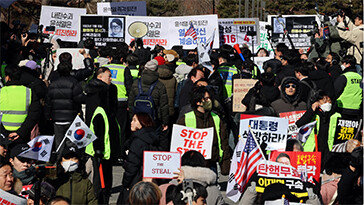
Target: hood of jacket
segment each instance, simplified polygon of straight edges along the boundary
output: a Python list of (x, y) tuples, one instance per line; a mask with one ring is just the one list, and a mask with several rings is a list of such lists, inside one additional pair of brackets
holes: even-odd
[[(293, 77), (286, 77), (282, 80), (281, 87), (281, 97), (285, 102), (293, 104), (298, 104), (299, 101), (301, 96), (300, 97), (301, 92), (299, 80)], [(285, 86), (290, 83), (292, 83), (296, 85), (296, 91), (294, 95), (292, 96), (288, 96), (285, 91)]]
[(146, 127), (148, 128), (143, 128), (134, 132), (133, 135), (134, 137), (138, 138), (143, 141), (147, 143), (148, 144), (154, 145), (155, 144), (159, 141), (159, 138), (155, 130), (156, 129), (154, 129), (150, 127)]
[(104, 82), (98, 79), (92, 79), (87, 85), (85, 89), (85, 92), (88, 94), (92, 94), (97, 93), (103, 90), (107, 90), (107, 89), (109, 85), (108, 85)]
[(170, 68), (166, 65), (160, 65), (162, 66), (158, 66), (158, 70), (159, 78), (166, 80), (173, 78), (173, 71), (169, 69)]
[(142, 84), (147, 85), (151, 85), (156, 81), (157, 81), (159, 77), (159, 73), (156, 71), (152, 71), (145, 69), (144, 71), (143, 69), (141, 80), (142, 80)]
[(216, 175), (211, 169), (203, 167), (196, 167), (186, 166), (182, 166), (181, 169), (183, 169), (185, 176), (186, 179), (191, 179), (200, 183), (206, 186), (207, 185), (212, 185), (216, 184)]

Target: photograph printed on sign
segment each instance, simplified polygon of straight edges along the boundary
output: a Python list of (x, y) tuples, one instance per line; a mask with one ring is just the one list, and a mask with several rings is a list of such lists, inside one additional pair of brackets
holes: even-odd
[(109, 18), (109, 30), (108, 37), (124, 37), (123, 32), (123, 28), (124, 24), (123, 20), (125, 19), (121, 18)]

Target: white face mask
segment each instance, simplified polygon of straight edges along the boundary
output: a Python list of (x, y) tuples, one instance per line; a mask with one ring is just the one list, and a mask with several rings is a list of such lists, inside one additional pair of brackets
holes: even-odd
[(325, 112), (329, 112), (331, 110), (332, 106), (332, 104), (330, 103), (325, 103), (321, 105), (320, 104), (320, 108)]
[(342, 72), (343, 71), (347, 68), (343, 65), (341, 65)]
[(78, 163), (71, 160), (66, 160), (68, 161), (65, 161), (61, 163), (63, 168), (64, 168), (65, 172), (71, 172), (75, 171), (78, 167)]

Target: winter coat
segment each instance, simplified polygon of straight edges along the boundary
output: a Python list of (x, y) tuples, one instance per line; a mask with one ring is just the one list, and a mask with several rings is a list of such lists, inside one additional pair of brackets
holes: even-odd
[(337, 27), (338, 29), (339, 34), (341, 38), (351, 43), (352, 45), (347, 51), (347, 55), (352, 55), (356, 58), (357, 64), (361, 64), (362, 59), (363, 49), (362, 45), (363, 41), (364, 25), (356, 26), (355, 25), (352, 29), (346, 30), (346, 26), (345, 26), (344, 22), (340, 22)]
[(93, 186), (90, 180), (86, 178), (83, 178), (81, 174), (78, 171), (71, 173), (65, 173), (56, 181), (57, 187), (56, 195), (62, 196), (67, 198), (71, 200), (71, 204), (97, 204), (97, 199), (96, 199)]
[(125, 169), (122, 182), (123, 187), (127, 188), (131, 188), (138, 182), (142, 180), (143, 160), (143, 152), (146, 151), (161, 150), (160, 146), (164, 143), (160, 141), (156, 131), (154, 128), (143, 128), (138, 130), (133, 133), (133, 140), (130, 147), (126, 162), (124, 167)]
[(325, 91), (331, 99), (334, 99), (335, 95), (334, 87), (332, 78), (330, 76), (328, 73), (322, 70), (315, 70), (311, 72), (310, 72), (308, 76), (310, 80), (311, 80), (316, 84), (317, 88)]
[(209, 86), (214, 89), (213, 90), (214, 98), (220, 102), (220, 104), (224, 103), (223, 94), (224, 83), (218, 71), (215, 71), (209, 76), (208, 81), (208, 86)]
[(46, 102), (47, 106), (47, 109), (50, 114), (50, 118), (55, 122), (72, 122), (76, 116), (81, 110), (81, 104), (84, 103), (85, 97), (81, 86), (75, 78), (71, 76), (61, 76), (49, 86), (49, 90), (47, 94)]
[(22, 67), (21, 70), (22, 70), (20, 80), (24, 86), (31, 88), (34, 93), (36, 94), (38, 99), (44, 99), (46, 96), (47, 91), (47, 87), (44, 81), (43, 81), (39, 78), (39, 74), (35, 70), (31, 70), (31, 69), (26, 67)]
[(283, 66), (280, 71), (277, 72), (276, 75), (275, 81), (276, 85), (280, 85), (281, 84), (283, 79), (287, 77), (295, 77), (294, 66), (292, 65), (285, 65), (287, 66)]
[[(216, 162), (220, 162), (219, 149), (217, 132), (215, 126), (213, 119), (210, 112), (204, 113), (202, 113), (196, 110), (193, 110), (196, 116), (196, 128), (205, 128), (214, 127), (214, 136), (212, 146), (212, 152), (211, 159), (207, 161), (207, 167), (214, 167), (216, 166)], [(221, 173), (226, 176), (229, 172), (230, 163), (231, 157), (231, 153), (232, 153), (228, 144), (228, 134), (226, 131), (226, 124), (224, 121), (220, 119), (220, 131), (221, 147), (223, 151), (223, 155), (222, 160), (220, 164), (221, 168)], [(185, 116), (182, 116), (179, 120), (178, 118), (177, 124), (185, 126)]]
[(305, 104), (310, 104), (310, 98), (312, 97), (311, 94), (311, 90), (317, 89), (317, 87), (315, 83), (310, 79), (309, 78), (305, 78), (300, 81), (301, 96), (301, 100), (305, 102), (307, 103)]
[[(91, 58), (86, 58), (82, 61), (84, 61), (84, 64), (85, 68), (75, 70), (71, 70), (71, 76), (75, 77), (78, 81), (82, 81), (91, 76), (92, 75), (93, 75), (95, 69), (94, 66), (93, 62)], [(48, 78), (50, 82), (57, 80), (60, 76), (58, 72), (56, 71), (52, 71), (49, 76), (49, 78)]]
[(190, 104), (191, 94), (192, 90), (194, 86), (193, 80), (187, 79), (184, 85), (181, 90), (179, 98), (180, 99), (179, 103), (179, 107), (180, 109), (186, 105)]
[(159, 80), (159, 81), (163, 83), (166, 89), (168, 98), (169, 114), (171, 116), (175, 115), (174, 114), (174, 100), (177, 87), (177, 82), (173, 74), (172, 70), (171, 70), (165, 65), (160, 65), (162, 66), (158, 66)]
[(336, 64), (335, 65), (331, 65), (328, 69), (328, 73), (332, 78), (334, 82), (342, 73), (342, 70), (340, 66), (341, 65)]
[[(166, 89), (163, 83), (159, 81), (158, 82), (159, 75), (157, 71), (143, 70), (143, 71), (142, 75), (140, 79), (141, 79), (142, 88), (143, 92), (147, 92), (149, 89), (151, 85), (157, 81), (157, 83), (151, 95), (154, 101), (156, 107), (157, 117), (158, 115), (157, 120), (161, 122), (164, 125), (168, 125), (169, 114), (168, 97)], [(130, 95), (128, 98), (129, 111), (131, 112), (131, 116), (133, 116), (133, 113), (134, 101), (139, 92), (138, 85), (138, 80), (135, 80), (133, 83)]]
[[(300, 97), (300, 89), (298, 80), (296, 78), (288, 77), (282, 80), (281, 89), (281, 98), (271, 103), (272, 108), (274, 109), (277, 115), (278, 117), (280, 113), (286, 112), (297, 111), (306, 110), (306, 103), (301, 100)], [(296, 85), (296, 92), (294, 96), (292, 97), (288, 97), (285, 92), (285, 85), (291, 83), (297, 84)]]
[(223, 199), (223, 197), (218, 187), (217, 186), (217, 178), (216, 173), (211, 170), (211, 169), (203, 167), (182, 166), (181, 169), (184, 171), (185, 179), (191, 179), (195, 182), (202, 184), (206, 189), (208, 194), (208, 197), (206, 198), (207, 204), (211, 205), (215, 204), (216, 205), (225, 203)]
[(256, 105), (261, 105), (264, 107), (269, 107), (271, 102), (275, 101), (275, 100), (279, 99), (280, 95), (280, 92), (278, 88), (274, 86), (267, 86), (269, 85), (262, 86), (260, 82), (257, 82), (253, 88), (249, 89), (248, 93), (247, 93), (242, 101), (242, 103), (246, 106), (248, 111), (251, 111), (256, 110)]
[(139, 70), (138, 69), (136, 66), (130, 65), (126, 67), (124, 71), (124, 82), (126, 89), (127, 93), (126, 93), (128, 97), (130, 94), (133, 82), (133, 76), (131, 74), (131, 69), (135, 70)]

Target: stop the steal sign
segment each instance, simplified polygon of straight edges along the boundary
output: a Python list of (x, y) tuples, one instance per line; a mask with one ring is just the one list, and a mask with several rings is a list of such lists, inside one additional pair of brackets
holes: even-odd
[(178, 152), (163, 152), (157, 151), (159, 152), (149, 151), (144, 151), (143, 170), (143, 178), (161, 178), (170, 179), (174, 176), (173, 172), (179, 172), (178, 168), (182, 167), (181, 166), (181, 154)]

